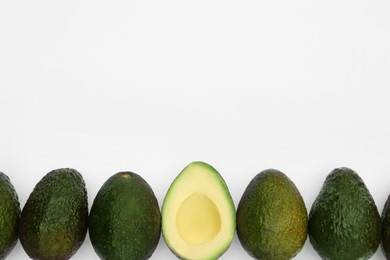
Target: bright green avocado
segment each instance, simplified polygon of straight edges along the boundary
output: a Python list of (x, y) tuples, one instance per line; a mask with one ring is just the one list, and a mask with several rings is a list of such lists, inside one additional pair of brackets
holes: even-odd
[(328, 175), (318, 196), (312, 206), (309, 217), (309, 233), (310, 241), (314, 248), (323, 259), (340, 260), (363, 260), (368, 259), (374, 254), (378, 247), (381, 240), (381, 219), (379, 213), (372, 196), (362, 180), (357, 173), (348, 168), (337, 168)]
[(80, 173), (72, 169), (58, 169), (50, 172), (45, 176), (41, 180), (35, 187), (28, 199), (22, 211), (20, 220), (19, 233), (21, 243), (24, 249), (30, 258), (43, 260), (58, 259), (68, 259), (75, 254), (83, 242), (86, 235), (88, 224), (88, 206), (87, 193), (85, 187), (85, 183)]
[(141, 176), (131, 172), (119, 172), (108, 179), (99, 190), (94, 200), (91, 210), (89, 220), (89, 233), (92, 244), (96, 253), (101, 259), (114, 260), (141, 260), (150, 258), (156, 248), (160, 238), (161, 232), (161, 216), (158, 202), (151, 188)]
[(303, 200), (298, 190), (292, 181), (283, 173), (277, 170), (272, 169), (268, 169), (256, 175), (249, 184), (242, 196), (237, 211), (237, 232), (239, 240), (246, 251), (253, 257), (257, 259), (276, 260), (287, 260), (293, 258), (302, 248), (307, 237), (307, 211)]
[(235, 208), (228, 189), (221, 175), (211, 166), (203, 162), (193, 162), (188, 165), (176, 178), (171, 185), (165, 197), (162, 208), (162, 223), (163, 235), (166, 243), (173, 253), (178, 257), (182, 259), (201, 260), (216, 259), (227, 250), (233, 238), (235, 231)]
[(18, 225), (20, 217), (20, 207), (17, 195), (14, 188), (9, 179), (4, 173), (0, 172), (0, 259), (4, 259), (11, 251), (14, 247), (17, 241), (18, 235)]

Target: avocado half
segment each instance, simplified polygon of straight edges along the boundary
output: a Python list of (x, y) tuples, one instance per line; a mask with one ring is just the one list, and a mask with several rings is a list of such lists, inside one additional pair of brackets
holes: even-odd
[(167, 245), (175, 255), (182, 259), (216, 259), (226, 251), (230, 245), (234, 235), (236, 219), (235, 214), (235, 208), (229, 190), (220, 174), (211, 166), (203, 162), (192, 162), (178, 175), (171, 185), (165, 197), (162, 208), (162, 228), (164, 239)]

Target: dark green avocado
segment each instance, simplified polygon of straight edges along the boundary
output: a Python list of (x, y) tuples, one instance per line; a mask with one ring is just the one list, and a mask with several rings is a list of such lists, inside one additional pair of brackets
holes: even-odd
[(85, 239), (88, 225), (88, 207), (87, 194), (84, 181), (80, 173), (72, 169), (58, 169), (50, 172), (37, 184), (28, 199), (22, 211), (19, 229), (19, 234), (21, 243), (24, 249), (31, 259), (37, 259), (48, 260), (59, 259), (68, 259), (75, 254)]
[(8, 177), (4, 173), (0, 172), (0, 259), (4, 259), (11, 251), (17, 243), (18, 233), (18, 227), (20, 216), (20, 206), (16, 192)]
[(276, 260), (287, 260), (292, 258), (300, 252), (307, 238), (307, 223), (308, 219), (307, 212), (304, 202), (298, 190), (292, 181), (283, 173), (277, 170), (269, 169), (260, 173), (254, 177), (247, 187), (240, 201), (237, 211), (237, 234), (240, 241), (245, 250), (252, 256), (257, 259)]
[(376, 252), (381, 240), (381, 219), (379, 213), (372, 196), (361, 178), (352, 170), (348, 168), (337, 168), (328, 175), (318, 196), (312, 206), (309, 217), (309, 233), (310, 241), (314, 248), (323, 259), (342, 260), (362, 260), (370, 258)]
[(384, 208), (382, 212), (382, 250), (386, 258), (386, 259), (390, 259), (390, 196), (388, 196), (388, 198), (385, 204)]
[(101, 259), (114, 260), (140, 260), (150, 258), (156, 248), (160, 238), (161, 228), (161, 216), (158, 202), (151, 188), (141, 176), (131, 172), (119, 172), (108, 179), (99, 190), (94, 200), (91, 210), (89, 220), (89, 233), (92, 244), (96, 253)]

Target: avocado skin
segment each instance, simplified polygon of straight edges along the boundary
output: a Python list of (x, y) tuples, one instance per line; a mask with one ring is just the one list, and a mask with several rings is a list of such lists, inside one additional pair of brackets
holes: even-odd
[(328, 175), (318, 196), (312, 206), (309, 217), (309, 233), (310, 241), (314, 248), (323, 259), (345, 260), (368, 259), (374, 254), (378, 247), (381, 240), (381, 219), (374, 201), (369, 191), (362, 180), (357, 173), (348, 168), (342, 167), (334, 170)]
[(17, 243), (18, 235), (18, 227), (20, 216), (20, 206), (16, 192), (7, 175), (1, 172), (0, 173), (0, 231), (1, 229), (0, 238), (0, 259), (4, 259), (12, 250)]
[(386, 259), (390, 259), (390, 196), (388, 196), (388, 198), (385, 204), (384, 208), (382, 212), (382, 249), (384, 256), (385, 254)]
[(87, 193), (85, 187), (85, 183), (80, 173), (73, 169), (64, 168), (51, 171), (45, 176), (41, 180), (35, 187), (28, 199), (22, 211), (19, 229), (19, 234), (21, 243), (24, 249), (31, 259), (68, 259), (73, 256), (82, 244), (86, 235), (88, 224), (88, 206)]
[(90, 239), (96, 253), (102, 259), (128, 260), (137, 259), (137, 260), (150, 258), (156, 248), (160, 238), (161, 230), (161, 216), (158, 202), (151, 188), (141, 176), (131, 172), (119, 172), (111, 177), (106, 181), (98, 192), (94, 200), (89, 217), (90, 221), (89, 232)]
[(298, 190), (292, 181), (283, 173), (274, 169), (269, 169), (261, 172), (254, 177), (247, 187), (240, 201), (237, 211), (237, 231), (238, 237), (242, 245), (249, 255), (257, 259), (276, 260), (292, 259), (302, 248), (307, 238), (307, 211), (303, 200)]

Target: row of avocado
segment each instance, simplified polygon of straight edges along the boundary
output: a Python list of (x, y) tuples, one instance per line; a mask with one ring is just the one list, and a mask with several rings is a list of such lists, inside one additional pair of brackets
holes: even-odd
[(89, 214), (87, 194), (85, 183), (80, 173), (73, 169), (58, 169), (50, 172), (38, 182), (21, 211), (16, 192), (8, 177), (0, 171), (0, 259), (4, 259), (11, 251), (19, 238), (26, 253), (31, 259), (70, 259), (83, 244), (88, 228), (91, 242), (96, 253), (101, 259), (136, 260), (150, 258), (155, 250), (162, 234), (168, 247), (179, 259), (216, 259), (228, 249), (236, 231), (243, 248), (254, 258), (272, 260), (291, 259), (301, 251), (308, 235), (314, 248), (323, 259), (339, 260), (368, 259), (373, 255), (382, 241), (384, 255), (390, 260), (390, 201), (386, 204), (381, 218), (371, 194), (358, 174), (348, 168), (337, 168), (329, 174), (308, 215), (302, 196), (292, 181), (282, 172), (272, 169), (265, 170), (254, 177), (245, 190), (236, 210), (227, 186), (220, 174), (211, 166), (203, 162), (192, 162), (173, 181), (166, 195), (160, 212), (158, 202), (152, 189), (142, 177), (132, 172), (121, 172), (112, 176), (102, 185), (95, 198)]

